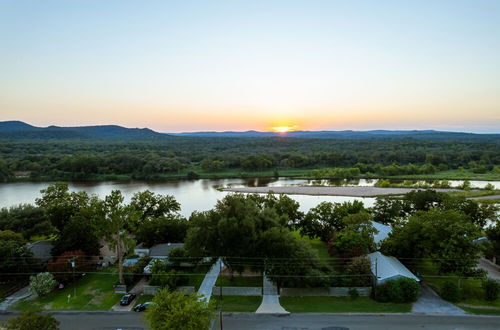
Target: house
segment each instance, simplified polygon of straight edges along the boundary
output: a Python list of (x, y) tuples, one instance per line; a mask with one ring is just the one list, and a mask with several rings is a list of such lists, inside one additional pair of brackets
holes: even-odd
[(50, 241), (36, 241), (36, 242), (28, 244), (26, 246), (31, 252), (32, 253), (34, 258), (41, 262), (41, 264), (47, 264), (48, 262), (52, 257), (51, 250), (52, 250), (54, 246), (52, 242)]
[(371, 221), (372, 225), (378, 232), (379, 233), (374, 234), (373, 237), (374, 241), (377, 246), (380, 246), (380, 244), (383, 240), (387, 238), (392, 231), (392, 227), (390, 226), (379, 223), (380, 222)]
[(147, 248), (140, 244), (134, 249), (134, 253), (141, 257), (148, 256), (152, 258), (148, 265), (144, 269), (144, 274), (151, 274), (151, 267), (154, 261), (159, 259), (168, 264), (168, 255), (171, 250), (178, 247), (183, 247), (185, 243), (161, 243), (163, 244), (158, 244), (151, 247), (152, 248)]
[(167, 257), (169, 253), (173, 248), (182, 247), (184, 246), (184, 243), (164, 243), (155, 245), (149, 248), (147, 248), (141, 243), (134, 249), (134, 253), (141, 257), (148, 256), (155, 258), (163, 258)]
[(404, 277), (413, 279), (420, 282), (420, 279), (409, 270), (398, 260), (394, 257), (390, 257), (382, 254), (379, 251), (368, 254), (368, 258), (370, 259), (371, 266), (371, 270), (376, 280), (376, 284), (379, 285), (391, 280), (395, 280)]

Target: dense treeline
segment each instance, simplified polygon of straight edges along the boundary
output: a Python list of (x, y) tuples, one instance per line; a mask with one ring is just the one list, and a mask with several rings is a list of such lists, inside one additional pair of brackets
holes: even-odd
[[(98, 141), (38, 141), (0, 140), (0, 181), (9, 181), (21, 172), (28, 178), (34, 180), (97, 180), (101, 178), (114, 179), (112, 178), (157, 179), (163, 175), (193, 172), (215, 172), (227, 170), (253, 171), (295, 169), (341, 168), (352, 168), (346, 176), (353, 176), (369, 173), (385, 176), (411, 174), (426, 174), (449, 169), (467, 168), (476, 173), (484, 173), (495, 170), (495, 166), (500, 165), (500, 142), (473, 142), (427, 141), (409, 138), (352, 140), (283, 138), (200, 138), (177, 137), (163, 141), (144, 141), (128, 142)], [(335, 177), (336, 173), (326, 173), (326, 176)]]

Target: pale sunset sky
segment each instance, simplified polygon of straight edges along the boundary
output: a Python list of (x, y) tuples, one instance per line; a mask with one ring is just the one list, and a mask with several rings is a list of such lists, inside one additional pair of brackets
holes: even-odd
[(131, 127), (147, 127), (163, 132), (222, 130), (269, 130), (275, 126), (289, 126), (304, 130), (430, 129), (477, 132), (500, 132), (500, 0), (328, 1), (199, 1), (23, 0), (0, 0), (0, 120), (21, 120), (37, 126), (57, 125), (68, 126), (115, 124)]

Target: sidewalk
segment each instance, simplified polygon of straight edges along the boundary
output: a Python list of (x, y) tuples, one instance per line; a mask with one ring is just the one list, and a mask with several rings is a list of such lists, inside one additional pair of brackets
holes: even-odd
[[(4, 300), (4, 301), (0, 303), (0, 311), (4, 311), (6, 310), (18, 301), (25, 298), (29, 297), (31, 294), (29, 288), (29, 286), (26, 286), (15, 292)], [(32, 297), (35, 298), (35, 296)]]
[(263, 290), (264, 292), (263, 299), (261, 304), (255, 313), (260, 314), (291, 314), (287, 311), (280, 305), (278, 291), (276, 286), (264, 275), (263, 280)]
[(213, 288), (216, 282), (220, 272), (221, 268), (224, 266), (220, 258), (212, 265), (212, 266), (208, 273), (206, 274), (204, 279), (197, 293), (201, 296), (199, 300), (203, 300), (209, 302), (211, 298)]

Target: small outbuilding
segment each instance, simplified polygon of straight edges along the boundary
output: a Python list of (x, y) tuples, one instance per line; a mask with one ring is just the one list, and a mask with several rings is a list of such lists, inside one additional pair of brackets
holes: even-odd
[(394, 257), (387, 256), (377, 251), (372, 253), (368, 254), (371, 264), (371, 270), (376, 280), (376, 284), (379, 285), (391, 280), (395, 280), (404, 277), (416, 280), (416, 281), (420, 282), (420, 279), (415, 275), (398, 260)]
[(41, 262), (41, 263), (45, 264), (52, 258), (51, 251), (52, 250), (54, 246), (52, 242), (50, 241), (38, 241), (31, 243), (26, 245), (26, 246), (32, 253), (34, 258)]

